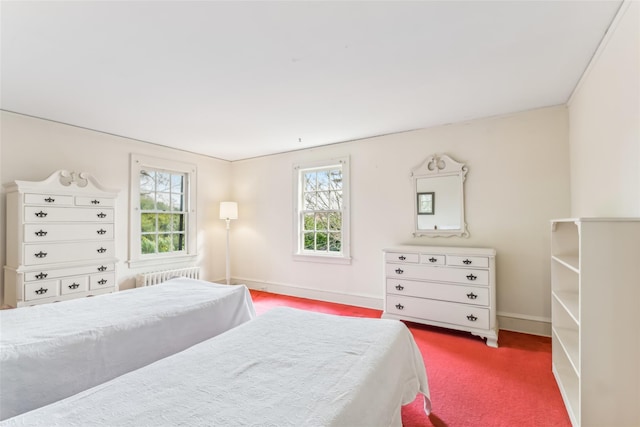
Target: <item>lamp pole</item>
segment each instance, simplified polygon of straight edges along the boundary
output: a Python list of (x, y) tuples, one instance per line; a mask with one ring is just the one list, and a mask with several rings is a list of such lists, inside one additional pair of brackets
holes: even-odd
[(230, 222), (230, 218), (225, 218), (226, 224), (226, 284), (230, 286)]

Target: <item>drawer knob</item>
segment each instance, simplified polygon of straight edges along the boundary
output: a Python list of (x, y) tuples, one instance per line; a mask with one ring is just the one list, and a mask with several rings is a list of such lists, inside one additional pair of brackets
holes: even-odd
[(48, 203), (52, 203), (55, 202), (55, 199), (54, 199), (50, 197), (47, 198), (43, 200)]
[(35, 274), (36, 279), (41, 280), (47, 277), (49, 275), (46, 273), (42, 272), (40, 273), (36, 275)]
[(106, 248), (100, 247), (101, 248), (97, 249), (97, 252), (100, 253), (104, 253), (108, 250)]
[(48, 289), (41, 287), (40, 289), (36, 290), (35, 291), (36, 294), (39, 295), (45, 294), (48, 290)]
[(466, 316), (468, 320), (473, 322), (477, 321), (478, 318), (472, 314)]
[(45, 258), (47, 255), (47, 253), (40, 251), (40, 252), (33, 255), (37, 258)]
[(36, 213), (35, 212), (35, 216), (39, 218), (43, 218), (47, 216), (48, 214), (46, 212), (40, 211)]
[(437, 261), (437, 259), (433, 257), (432, 257), (428, 259), (431, 263), (433, 263)]
[(465, 265), (469, 265), (472, 264), (472, 261), (468, 259), (464, 259), (466, 260), (463, 260), (463, 262)]
[(105, 271), (107, 268), (107, 267), (103, 265), (99, 267), (98, 266), (97, 270), (103, 272), (101, 271)]
[(69, 289), (76, 289), (80, 286), (79, 284), (74, 282), (74, 283), (68, 286)]
[(38, 230), (40, 231), (35, 232), (35, 235), (39, 237), (47, 236), (48, 232), (43, 230)]
[(104, 279), (99, 280), (97, 283), (101, 285), (103, 285), (107, 283), (107, 280), (103, 278)]
[(465, 295), (469, 298), (467, 299), (471, 299), (473, 300), (477, 299), (478, 295), (477, 295), (472, 292)]
[(105, 213), (101, 212), (98, 215), (97, 213), (97, 217), (100, 218), (105, 218), (107, 215)]
[(97, 229), (97, 234), (102, 235), (104, 235), (106, 232), (106, 230), (102, 229), (98, 230)]
[(394, 271), (398, 274), (403, 274), (404, 271), (402, 269), (398, 268)]
[(472, 274), (470, 274), (466, 276), (467, 279), (471, 281), (475, 281), (477, 278), (478, 277)]
[(100, 201), (96, 199), (92, 200), (91, 203), (95, 205), (100, 204)]
[(401, 304), (399, 303), (394, 306), (399, 310), (403, 310), (404, 308), (405, 307)]
[(406, 257), (403, 255), (399, 256), (398, 259), (402, 261), (406, 260)]
[(395, 286), (396, 289), (400, 291), (402, 291), (404, 288), (405, 287), (399, 284)]

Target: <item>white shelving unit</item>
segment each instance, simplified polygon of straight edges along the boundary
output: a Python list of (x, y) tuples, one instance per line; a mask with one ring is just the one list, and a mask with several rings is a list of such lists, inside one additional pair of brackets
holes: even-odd
[(640, 314), (638, 310), (640, 303), (640, 219), (610, 218), (579, 218), (552, 221), (551, 281), (552, 291), (552, 368), (573, 426), (640, 426)]

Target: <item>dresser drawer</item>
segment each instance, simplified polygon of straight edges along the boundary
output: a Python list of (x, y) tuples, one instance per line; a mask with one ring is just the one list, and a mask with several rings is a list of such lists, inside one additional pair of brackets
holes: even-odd
[(489, 285), (489, 270), (483, 270), (456, 268), (450, 268), (422, 265), (410, 265), (386, 264), (385, 269), (386, 277), (402, 279), (409, 278), (427, 280), (435, 282), (444, 282), (468, 284), (479, 285)]
[(484, 306), (489, 306), (489, 291), (488, 287), (475, 287), (459, 285), (444, 284), (393, 279), (387, 279), (387, 293), (392, 294), (410, 296), (433, 299), (463, 303)]
[(101, 208), (75, 208), (53, 207), (47, 207), (25, 206), (24, 218), (25, 222), (32, 223), (61, 222), (98, 222), (111, 223), (114, 219), (114, 210), (111, 208), (99, 209)]
[(420, 254), (420, 262), (425, 264), (434, 265), (445, 265), (446, 263), (446, 259), (445, 255), (431, 254)]
[(40, 299), (53, 297), (58, 296), (58, 280), (40, 282), (32, 283), (26, 283), (24, 286), (25, 293), (24, 297), (25, 301), (35, 300)]
[(490, 309), (469, 305), (425, 299), (392, 295), (387, 295), (385, 312), (392, 314), (411, 317), (462, 326), (483, 329), (488, 329), (489, 325)]
[(65, 278), (61, 279), (60, 284), (60, 289), (62, 295), (70, 294), (80, 292), (86, 292), (89, 288), (89, 276), (74, 276), (76, 277)]
[(473, 267), (482, 268), (489, 268), (489, 260), (487, 257), (467, 256), (461, 256), (447, 255), (447, 264), (451, 266)]
[(92, 206), (97, 207), (106, 206), (110, 207), (114, 206), (115, 202), (113, 198), (89, 197), (81, 196), (75, 196), (75, 204), (78, 206)]
[(73, 206), (73, 196), (65, 195), (36, 194), (24, 194), (24, 203), (31, 205), (48, 205), (69, 206)]
[(34, 265), (49, 264), (63, 262), (72, 262), (80, 260), (96, 260), (102, 258), (111, 258), (115, 256), (114, 244), (113, 240), (102, 242), (81, 242), (57, 243), (24, 244), (24, 265)]
[(24, 242), (43, 242), (54, 241), (77, 240), (109, 240), (114, 238), (114, 228), (113, 224), (92, 224), (88, 223), (72, 224), (64, 224), (53, 223), (49, 224), (29, 224), (25, 225), (25, 231)]
[(50, 280), (50, 279), (71, 276), (109, 272), (115, 270), (115, 265), (111, 263), (100, 264), (102, 263), (95, 263), (97, 264), (74, 267), (55, 269), (48, 269), (46, 265), (36, 271), (24, 272), (24, 278), (25, 282), (35, 281)]
[(115, 275), (112, 273), (103, 273), (101, 274), (95, 274), (90, 276), (89, 285), (89, 290), (94, 290), (115, 287)]
[(390, 262), (407, 263), (419, 263), (419, 254), (415, 253), (389, 252), (385, 254), (385, 260)]

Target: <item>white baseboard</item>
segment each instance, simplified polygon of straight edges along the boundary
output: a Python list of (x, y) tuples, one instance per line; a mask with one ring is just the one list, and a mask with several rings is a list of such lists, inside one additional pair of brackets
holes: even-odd
[[(281, 283), (259, 281), (246, 278), (234, 277), (231, 281), (232, 284), (243, 284), (252, 289), (278, 294), (309, 299), (381, 310), (383, 309), (383, 298), (319, 290)], [(497, 312), (499, 329), (536, 335), (545, 336), (551, 336), (551, 320), (547, 318), (513, 313)], [(224, 278), (218, 282), (224, 284)]]
[(548, 337), (551, 337), (551, 319), (543, 317), (526, 315), (514, 313), (499, 312), (497, 313), (499, 329)]
[(355, 306), (360, 307), (382, 310), (383, 304), (383, 299), (364, 295), (341, 293), (308, 288), (286, 284), (253, 280), (245, 278), (236, 278), (232, 280), (232, 284), (245, 284), (248, 288), (268, 292), (285, 295), (322, 301)]

